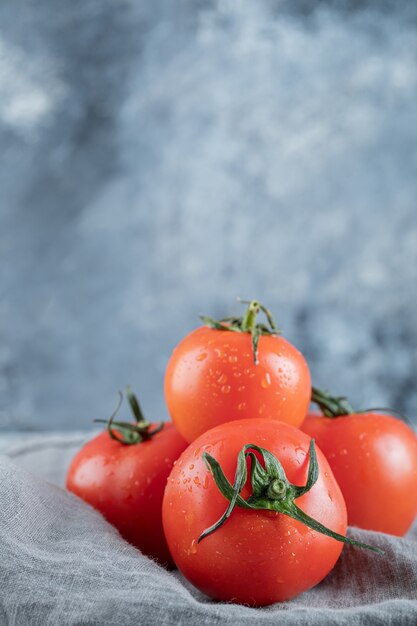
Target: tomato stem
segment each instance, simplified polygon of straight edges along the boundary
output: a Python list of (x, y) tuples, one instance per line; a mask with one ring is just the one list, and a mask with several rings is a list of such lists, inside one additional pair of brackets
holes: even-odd
[(161, 431), (164, 426), (164, 422), (160, 422), (154, 429), (150, 430), (151, 424), (145, 419), (136, 396), (133, 393), (130, 386), (126, 386), (126, 394), (130, 407), (135, 418), (136, 423), (120, 421), (114, 421), (123, 401), (123, 393), (119, 391), (119, 402), (114, 412), (107, 420), (95, 419), (94, 422), (103, 423), (107, 424), (107, 430), (110, 437), (115, 440), (125, 445), (134, 445), (150, 439), (154, 435)]
[[(313, 530), (341, 542), (370, 550), (384, 555), (382, 550), (373, 546), (353, 540), (330, 529), (308, 515), (295, 504), (295, 500), (312, 489), (319, 476), (319, 469), (313, 438), (310, 442), (308, 475), (305, 486), (297, 486), (289, 482), (280, 461), (269, 451), (254, 444), (245, 444), (238, 454), (234, 485), (229, 482), (217, 460), (206, 452), (203, 453), (203, 458), (215, 481), (217, 487), (224, 497), (230, 502), (222, 517), (210, 527), (204, 530), (198, 539), (198, 543), (221, 527), (228, 519), (236, 506), (246, 509), (255, 510), (269, 510), (284, 514), (302, 523)], [(246, 501), (240, 494), (247, 481), (248, 476), (247, 459), (251, 464), (250, 479), (253, 492)], [(258, 452), (263, 459), (264, 467), (253, 452)]]
[[(239, 300), (239, 302), (248, 305), (246, 312), (242, 317), (227, 317), (220, 320), (216, 320), (207, 316), (200, 316), (200, 318), (206, 325), (215, 330), (248, 333), (251, 335), (254, 360), (256, 366), (258, 363), (258, 345), (260, 336), (265, 335), (277, 335), (281, 333), (276, 325), (271, 312), (257, 300), (245, 301), (247, 300)], [(257, 322), (257, 317), (260, 311), (266, 316), (267, 324), (263, 323)]]
[(375, 413), (380, 412), (396, 415), (414, 431), (413, 425), (405, 415), (393, 409), (384, 407), (373, 407), (358, 411), (354, 410), (345, 396), (332, 396), (326, 391), (321, 390), (315, 387), (312, 387), (312, 394), (311, 398), (312, 402), (318, 405), (325, 417), (335, 418), (355, 414)]
[(127, 385), (125, 391), (131, 410), (134, 416), (137, 423), (147, 424), (147, 423), (140, 406), (137, 398), (131, 389), (130, 385)]
[(335, 417), (349, 415), (355, 412), (349, 403), (346, 397), (342, 396), (336, 397), (337, 396), (332, 396), (326, 391), (321, 390), (315, 387), (312, 387), (312, 392), (311, 401), (318, 405), (321, 410), (326, 417)]
[(260, 310), (260, 303), (256, 300), (252, 300), (249, 304), (247, 309), (243, 317), (241, 325), (241, 332), (251, 332), (255, 329), (257, 316)]

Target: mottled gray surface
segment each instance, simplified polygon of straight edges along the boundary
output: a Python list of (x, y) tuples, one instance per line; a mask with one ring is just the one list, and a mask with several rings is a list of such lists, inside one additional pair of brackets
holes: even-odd
[(112, 0), (32, 1), (2, 0), (0, 10), (0, 429), (88, 428), (90, 418), (107, 416), (115, 404), (116, 390), (129, 381), (140, 392), (146, 412), (155, 419), (167, 415), (161, 390), (165, 364), (175, 343), (196, 324), (199, 312), (220, 315), (235, 311), (234, 296), (258, 297), (273, 309), (285, 334), (306, 352), (316, 383), (349, 394), (356, 406), (389, 405), (417, 414), (417, 5), (413, 2), (196, 2)]

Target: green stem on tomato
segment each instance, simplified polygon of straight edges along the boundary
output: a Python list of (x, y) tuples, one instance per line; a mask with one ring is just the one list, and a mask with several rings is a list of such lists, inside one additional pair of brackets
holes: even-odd
[(326, 391), (321, 390), (313, 386), (312, 391), (311, 401), (319, 406), (324, 416), (332, 418), (356, 414), (375, 413), (384, 413), (396, 415), (413, 430), (415, 430), (413, 425), (408, 417), (396, 410), (385, 407), (373, 407), (358, 411), (353, 409), (345, 396), (333, 396)]
[(337, 397), (331, 395), (326, 391), (321, 390), (313, 386), (312, 391), (311, 401), (319, 406), (321, 410), (326, 417), (335, 417), (353, 414), (354, 412), (346, 397), (342, 396)]
[[(319, 476), (319, 469), (315, 449), (314, 440), (310, 440), (309, 463), (307, 482), (304, 486), (297, 486), (289, 482), (280, 461), (269, 451), (254, 444), (246, 444), (238, 454), (236, 471), (233, 485), (229, 482), (217, 460), (206, 452), (203, 453), (203, 458), (214, 479), (219, 491), (230, 502), (225, 512), (212, 526), (204, 530), (198, 539), (198, 543), (221, 527), (228, 519), (236, 506), (251, 510), (269, 510), (284, 514), (302, 523), (313, 530), (341, 542), (370, 550), (384, 555), (382, 550), (370, 545), (350, 539), (328, 528), (313, 518), (309, 516), (295, 504), (295, 500), (312, 489)], [(250, 478), (252, 489), (252, 493), (246, 501), (240, 494), (247, 481), (247, 459), (251, 464)], [(254, 451), (261, 455), (265, 467), (261, 464)]]
[(123, 394), (119, 390), (119, 402), (114, 412), (107, 420), (95, 419), (94, 422), (107, 424), (107, 430), (110, 437), (115, 440), (125, 445), (135, 445), (143, 442), (149, 439), (162, 430), (165, 422), (161, 422), (151, 430), (151, 423), (145, 419), (136, 396), (133, 393), (129, 385), (126, 388), (126, 395), (136, 423), (120, 421), (115, 421), (115, 417), (120, 409), (123, 399)]
[[(247, 301), (243, 300), (238, 301), (244, 304), (248, 304), (247, 309), (242, 317), (227, 317), (220, 320), (216, 320), (208, 316), (200, 316), (200, 319), (208, 326), (213, 329), (221, 331), (228, 331), (244, 333), (248, 333), (251, 335), (254, 360), (256, 366), (258, 363), (258, 347), (260, 335), (278, 335), (280, 332), (276, 324), (270, 311), (257, 300)], [(265, 315), (267, 323), (263, 323), (257, 322), (257, 315), (261, 312)]]
[(241, 332), (251, 332), (255, 329), (257, 316), (260, 310), (260, 303), (256, 300), (252, 300), (249, 304), (245, 313), (242, 319), (241, 328)]

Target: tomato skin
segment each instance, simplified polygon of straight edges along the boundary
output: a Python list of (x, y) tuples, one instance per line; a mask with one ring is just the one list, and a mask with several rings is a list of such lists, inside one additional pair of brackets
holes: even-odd
[(328, 418), (319, 413), (311, 413), (306, 418), (301, 430), (313, 437), (326, 457), (345, 498), (350, 525), (400, 536), (404, 535), (410, 527), (417, 513), (417, 438), (414, 432), (403, 422), (389, 415), (373, 413), (355, 414), (333, 418)]
[(134, 445), (124, 445), (112, 439), (106, 431), (98, 435), (85, 445), (74, 458), (68, 471), (66, 485), (69, 490), (100, 511), (107, 520), (116, 527), (124, 538), (147, 555), (155, 559), (161, 564), (172, 566), (173, 562), (166, 543), (162, 526), (161, 507), (166, 481), (174, 462), (188, 445), (170, 423), (166, 423), (161, 431), (148, 440)]
[[(314, 531), (285, 515), (263, 510), (252, 511), (236, 507), (223, 526), (197, 544), (199, 534), (223, 515), (228, 503), (219, 491), (201, 456), (204, 451), (209, 452), (220, 464), (227, 478), (233, 483), (238, 453), (245, 444), (251, 443), (268, 449), (281, 461), (289, 481), (301, 486), (307, 480), (309, 437), (294, 427), (278, 421), (255, 418), (226, 423), (207, 432), (192, 443), (176, 462), (168, 480), (163, 503), (163, 521), (166, 538), (176, 565), (192, 584), (215, 599), (261, 606), (290, 599), (320, 582), (334, 566), (342, 550), (342, 543)], [(309, 492), (296, 500), (297, 505), (308, 514), (337, 532), (346, 534), (346, 510), (342, 494), (322, 453), (317, 449), (320, 475), (317, 482)], [(247, 485), (241, 495), (246, 498), (250, 493)]]
[(297, 426), (301, 424), (307, 412), (311, 396), (311, 380), (308, 366), (303, 356), (294, 346), (281, 336), (260, 336), (258, 351), (259, 364), (255, 365), (250, 334), (215, 330), (204, 326), (190, 333), (176, 347), (168, 364), (165, 377), (165, 398), (171, 417), (182, 436), (190, 442), (209, 429), (224, 422), (256, 417), (279, 420)]

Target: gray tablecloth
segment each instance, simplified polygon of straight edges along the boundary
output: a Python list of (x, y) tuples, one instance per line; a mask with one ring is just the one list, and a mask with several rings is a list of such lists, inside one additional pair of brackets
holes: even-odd
[(417, 534), (414, 530), (405, 539), (352, 529), (349, 534), (356, 539), (377, 545), (387, 552), (383, 557), (347, 546), (332, 573), (320, 585), (290, 602), (261, 609), (213, 602), (194, 589), (177, 573), (168, 573), (122, 540), (116, 531), (93, 509), (61, 488), (68, 461), (85, 438), (85, 434), (34, 439), (7, 451), (9, 456), (0, 456), (0, 624), (21, 625), (152, 625), (238, 624), (329, 625), (417, 625)]

